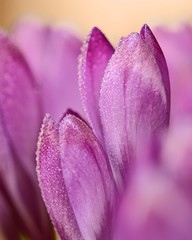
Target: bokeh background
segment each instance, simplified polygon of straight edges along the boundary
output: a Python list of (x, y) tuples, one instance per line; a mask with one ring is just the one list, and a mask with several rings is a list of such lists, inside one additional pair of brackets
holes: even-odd
[(65, 22), (66, 25), (71, 25), (83, 34), (87, 34), (91, 27), (95, 25), (102, 29), (113, 42), (117, 42), (121, 35), (126, 35), (132, 31), (138, 31), (143, 23), (147, 23), (151, 26), (162, 24), (174, 27), (178, 25), (178, 23), (188, 21), (192, 22), (192, 0), (0, 0), (0, 25), (5, 28), (10, 28), (15, 21), (24, 16), (35, 16), (43, 19), (48, 22), (57, 23)]

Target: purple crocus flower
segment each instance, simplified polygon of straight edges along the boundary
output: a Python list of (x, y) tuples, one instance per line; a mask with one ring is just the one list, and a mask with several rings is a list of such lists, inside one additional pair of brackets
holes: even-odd
[(157, 27), (159, 28), (154, 29), (156, 36), (161, 46), (166, 58), (170, 75), (171, 87), (171, 121), (176, 121), (183, 117), (187, 117), (192, 115), (192, 93), (191, 95), (192, 89), (192, 83), (191, 79), (192, 73), (192, 29), (190, 25), (186, 24), (175, 30), (169, 30), (162, 27)]
[(133, 33), (121, 39), (115, 50), (98, 28), (93, 29), (84, 45), (80, 59), (79, 74), (80, 90), (88, 124), (74, 113), (68, 111), (59, 122), (55, 122), (50, 115), (46, 115), (40, 133), (37, 154), (37, 170), (41, 191), (51, 219), (62, 240), (71, 239), (97, 240), (102, 239), (124, 239), (119, 231), (120, 211), (127, 188), (131, 181), (131, 176), (138, 162), (142, 165), (142, 151), (166, 129), (169, 122), (170, 100), (168, 71), (164, 57), (158, 44), (148, 26), (144, 25), (140, 33)]
[[(60, 103), (64, 109), (67, 105), (66, 101), (70, 96), (66, 94), (68, 90), (68, 86), (77, 88), (77, 61), (80, 50), (81, 41), (73, 35), (63, 29), (53, 29), (46, 26), (31, 22), (25, 22), (18, 24), (14, 31), (15, 44), (7, 33), (0, 32), (0, 140), (1, 144), (0, 153), (0, 230), (3, 234), (5, 239), (10, 240), (16, 240), (22, 237), (27, 237), (27, 239), (44, 240), (53, 239), (51, 226), (48, 215), (41, 197), (38, 185), (35, 168), (35, 155), (37, 138), (43, 116), (47, 110), (56, 118), (63, 114), (60, 107)], [(71, 92), (72, 101), (68, 102), (69, 106), (76, 108), (78, 101), (75, 90)], [(22, 50), (23, 55), (16, 46), (16, 42)], [(61, 96), (59, 88), (65, 93)], [(56, 109), (52, 104), (57, 105)]]

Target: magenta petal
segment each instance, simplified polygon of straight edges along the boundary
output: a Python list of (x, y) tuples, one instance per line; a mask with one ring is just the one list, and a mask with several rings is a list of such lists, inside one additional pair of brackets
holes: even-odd
[(111, 230), (110, 225), (111, 225), (112, 203), (114, 203), (114, 184), (112, 179), (112, 175), (105, 156), (96, 138), (91, 130), (86, 124), (76, 117), (72, 115), (68, 115), (61, 121), (60, 128), (60, 141), (61, 157), (63, 177), (65, 182), (70, 202), (76, 217), (83, 239), (87, 240), (91, 239), (93, 240), (100, 239), (109, 239)]
[(83, 109), (81, 105), (80, 96), (78, 85), (78, 76), (77, 72), (78, 60), (78, 56), (80, 52), (81, 42), (79, 38), (66, 29), (61, 27), (56, 28), (41, 24), (39, 22), (31, 21), (22, 21), (14, 28), (13, 33), (18, 44), (32, 69), (36, 78), (40, 84), (41, 92), (41, 96), (43, 101), (44, 113), (48, 113), (52, 114), (54, 118), (59, 119), (64, 112), (69, 108), (73, 109), (83, 116)]
[(147, 139), (152, 136), (158, 131), (167, 126), (169, 119), (167, 98), (162, 75), (156, 60), (148, 44), (143, 40), (139, 34), (134, 33), (125, 38), (122, 38), (106, 69), (105, 74), (101, 88), (100, 104), (101, 118), (107, 152), (113, 167), (115, 177), (118, 184), (121, 185), (122, 179), (126, 179), (126, 174), (135, 162), (136, 157), (140, 147), (144, 144)]
[(104, 71), (107, 65), (109, 60), (114, 52), (114, 50), (112, 46), (100, 30), (95, 27), (91, 32), (88, 38), (83, 47), (82, 53), (80, 57), (79, 73), (80, 83), (80, 87), (82, 98), (83, 103), (86, 113), (87, 118), (89, 122), (95, 133), (100, 140), (102, 140), (102, 129), (100, 120), (99, 107), (99, 99), (101, 83), (104, 75)]
[(49, 117), (51, 116), (46, 116), (42, 127), (40, 135), (38, 144), (37, 159), (37, 172), (41, 190), (43, 198), (47, 207), (50, 217), (62, 240), (81, 239), (81, 234), (78, 227), (71, 205), (69, 201), (68, 195), (64, 181), (62, 172), (60, 155), (59, 136), (59, 130), (58, 125)]
[[(12, 150), (17, 158), (21, 160), (23, 166), (30, 174), (34, 168), (34, 162), (31, 161), (35, 155), (35, 149), (40, 122), (40, 111), (39, 106), (37, 100), (37, 91), (35, 83), (26, 63), (20, 53), (16, 48), (8, 37), (4, 33), (0, 33), (0, 84), (1, 88), (0, 95), (0, 115), (1, 121), (4, 126), (6, 134), (9, 139)], [(26, 159), (31, 159), (27, 162)]]
[[(170, 106), (170, 85), (168, 69), (166, 61), (163, 53), (159, 45), (150, 28), (145, 24), (142, 28), (140, 33), (143, 38), (144, 38), (146, 42), (149, 46), (156, 60), (160, 70), (162, 76), (162, 80), (166, 91), (166, 95), (168, 106)], [(168, 112), (167, 114), (170, 114), (170, 108), (171, 107), (167, 108)]]

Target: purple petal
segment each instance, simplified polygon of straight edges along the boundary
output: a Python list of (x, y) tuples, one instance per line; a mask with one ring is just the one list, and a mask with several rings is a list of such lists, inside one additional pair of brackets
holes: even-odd
[(25, 226), (25, 231), (35, 237), (35, 239), (42, 239), (42, 237), (47, 237), (50, 232), (49, 221), (40, 196), (35, 173), (35, 152), (38, 130), (39, 132), (40, 114), (40, 109), (37, 101), (36, 88), (31, 74), (23, 58), (11, 41), (5, 34), (0, 33), (0, 84), (1, 88), (0, 95), (0, 140), (1, 144), (0, 157), (0, 167), (1, 183), (6, 189), (8, 195), (9, 203), (12, 202), (11, 204), (18, 213), (19, 217)]
[(112, 46), (100, 30), (94, 27), (83, 47), (82, 53), (80, 57), (79, 73), (80, 85), (80, 89), (81, 91), (83, 104), (85, 109), (87, 118), (91, 126), (98, 137), (102, 141), (102, 129), (100, 120), (99, 107), (99, 99), (101, 83), (104, 75), (104, 71), (107, 65), (109, 60), (114, 52), (114, 50)]
[(42, 127), (40, 135), (38, 144), (37, 159), (37, 172), (41, 190), (43, 198), (47, 207), (50, 217), (62, 240), (82, 239), (80, 231), (77, 224), (73, 210), (69, 201), (68, 195), (64, 181), (62, 172), (60, 155), (59, 136), (59, 126), (55, 123), (53, 121), (50, 116), (46, 116)]
[(123, 240), (157, 240), (189, 240), (192, 238), (191, 225), (192, 218), (191, 203), (190, 199), (186, 198), (186, 197), (175, 184), (170, 177), (166, 177), (165, 173), (159, 169), (140, 169), (133, 178), (126, 195), (121, 204), (117, 218), (116, 225), (116, 239)]
[(38, 146), (37, 158), (38, 168), (38, 176), (43, 197), (49, 213), (54, 224), (59, 234), (62, 239), (106, 239), (110, 232), (110, 227), (112, 206), (114, 190), (111, 175), (105, 158), (99, 144), (88, 126), (75, 116), (67, 114), (59, 124), (55, 124), (49, 116), (44, 119), (44, 123), (42, 129)]
[[(165, 88), (167, 101), (168, 106), (170, 106), (170, 86), (169, 75), (166, 61), (163, 53), (157, 41), (150, 28), (145, 24), (142, 28), (140, 32), (140, 34), (144, 39), (149, 46), (149, 47), (153, 54), (156, 60), (160, 70), (162, 76), (162, 80)], [(168, 114), (167, 112), (168, 116), (170, 112), (170, 107), (168, 109), (167, 107)]]
[(192, 198), (192, 174), (191, 176), (192, 168), (192, 128), (191, 117), (190, 119), (177, 122), (176, 124), (172, 124), (169, 130), (168, 134), (164, 140), (163, 138), (164, 147), (162, 157), (163, 155), (163, 165), (166, 169), (170, 176), (176, 181), (178, 185), (185, 193), (191, 200)]
[(2, 231), (6, 231), (5, 235), (10, 235), (8, 229), (12, 228), (12, 225), (15, 220), (15, 229), (19, 232), (35, 239), (39, 240), (43, 238), (51, 239), (51, 230), (49, 220), (47, 215), (39, 193), (38, 185), (35, 174), (35, 167), (33, 167), (34, 173), (33, 175), (29, 175), (22, 166), (9, 147), (9, 143), (5, 136), (4, 137), (0, 129), (0, 138), (1, 142), (0, 159), (1, 159), (0, 166), (0, 195), (2, 195), (2, 198), (6, 198), (6, 208), (4, 213), (0, 214), (0, 229), (2, 226)]
[[(0, 215), (0, 232), (4, 234), (2, 235), (5, 236), (1, 239), (11, 240), (13, 239), (18, 240), (19, 238), (19, 236), (17, 222), (15, 222), (16, 218), (14, 218), (14, 214), (10, 208), (10, 207), (7, 203), (7, 198), (6, 200), (0, 191), (0, 210), (1, 208)], [(0, 240), (1, 238), (1, 233), (0, 235)]]
[(69, 108), (73, 109), (82, 115), (83, 115), (83, 110), (81, 104), (79, 90), (78, 86), (77, 63), (78, 56), (80, 52), (81, 42), (77, 37), (62, 27), (53, 28), (34, 21), (23, 21), (17, 25), (13, 31), (13, 33), (19, 46), (30, 65), (36, 78), (40, 84), (41, 92), (41, 96), (43, 101), (44, 113), (51, 113), (58, 120), (64, 112)]
[(174, 31), (163, 28), (164, 27), (154, 29), (154, 32), (164, 52), (167, 62), (170, 75), (171, 87), (171, 121), (180, 119), (189, 115), (192, 115), (192, 93), (191, 95), (192, 89), (192, 83), (191, 79), (192, 71), (192, 30), (191, 26), (187, 25), (183, 25), (178, 29)]
[(114, 204), (114, 184), (112, 179), (112, 175), (105, 156), (96, 138), (91, 130), (84, 122), (72, 115), (67, 115), (60, 124), (60, 139), (61, 159), (63, 176), (66, 186), (71, 205), (75, 214), (83, 239), (90, 239), (94, 240), (101, 239), (109, 239), (111, 233), (112, 211), (112, 204)]
[[(0, 84), (1, 88), (0, 95), (0, 115), (1, 121), (4, 126), (6, 134), (9, 139), (12, 150), (17, 158), (21, 160), (22, 164), (27, 170), (30, 174), (34, 166), (34, 162), (31, 161), (34, 155), (38, 131), (39, 131), (40, 119), (40, 109), (37, 101), (38, 101), (37, 91), (35, 83), (26, 63), (20, 53), (16, 48), (8, 37), (4, 33), (0, 33)], [(29, 158), (29, 162), (25, 160)]]
[(156, 60), (147, 43), (143, 40), (139, 34), (134, 33), (125, 38), (122, 38), (106, 69), (105, 74), (101, 88), (100, 104), (101, 118), (107, 152), (113, 167), (114, 175), (119, 186), (121, 183), (123, 178), (126, 182), (127, 174), (135, 163), (136, 157), (140, 147), (151, 137), (167, 125), (169, 121), (168, 107), (169, 108), (162, 75)]

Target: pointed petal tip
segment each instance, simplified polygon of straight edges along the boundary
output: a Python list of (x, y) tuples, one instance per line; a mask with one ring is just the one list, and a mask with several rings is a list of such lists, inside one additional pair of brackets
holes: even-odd
[(145, 40), (146, 36), (145, 37), (146, 33), (151, 34), (153, 35), (152, 31), (148, 25), (146, 24), (144, 24), (141, 29), (140, 32), (141, 38), (142, 36)]
[(101, 125), (99, 115), (99, 108), (98, 104), (100, 91), (100, 87), (104, 74), (105, 69), (111, 57), (114, 52), (114, 50), (112, 46), (103, 33), (96, 27), (94, 27), (88, 36), (86, 40), (83, 45), (81, 53), (79, 60), (79, 83), (82, 102), (84, 109), (86, 117), (90, 125), (98, 137), (101, 139)]
[[(107, 40), (104, 33), (97, 27), (95, 25), (91, 30), (86, 40), (86, 41), (89, 45), (89, 47), (91, 47), (90, 45), (90, 41), (93, 45), (94, 43), (96, 44), (98, 39), (100, 38), (102, 38), (102, 40), (105, 39)], [(95, 39), (96, 37), (97, 39)]]
[(60, 125), (62, 125), (68, 122), (70, 123), (74, 121), (74, 119), (78, 118), (74, 115), (73, 114), (73, 113), (69, 111), (70, 112), (66, 112), (65, 116), (63, 117), (60, 123)]
[(149, 29), (150, 29), (149, 25), (145, 23), (142, 27), (141, 29), (146, 29), (144, 30)]
[(61, 117), (59, 121), (60, 124), (64, 118), (68, 115), (72, 115), (75, 116), (80, 119), (84, 122), (86, 123), (85, 119), (77, 112), (69, 108), (68, 108)]
[(94, 27), (90, 30), (90, 32), (87, 37), (87, 39), (86, 37), (81, 48), (81, 53), (79, 57), (79, 68), (81, 67), (82, 61), (86, 56), (89, 50), (91, 44), (89, 43), (92, 42), (94, 43), (93, 39), (94, 41), (95, 37), (98, 37), (99, 35), (104, 36), (103, 32), (97, 27), (96, 26)]
[(123, 46), (126, 45), (127, 43), (131, 43), (131, 41), (134, 45), (135, 47), (139, 41), (140, 43), (141, 38), (140, 34), (139, 34), (136, 32), (132, 32), (132, 33), (126, 36), (121, 37), (117, 46), (116, 51), (118, 51), (119, 47), (120, 49), (123, 44)]
[(53, 119), (51, 115), (52, 114), (46, 113), (43, 119), (43, 125), (45, 122), (45, 124), (51, 121), (53, 121)]
[(91, 29), (90, 34), (93, 35), (99, 32), (103, 32), (96, 26), (95, 26)]
[(45, 129), (50, 127), (54, 125), (55, 123), (55, 122), (52, 116), (50, 116), (52, 115), (48, 113), (44, 116), (43, 120), (40, 130), (39, 134), (38, 143), (37, 145), (39, 145), (39, 142), (41, 142), (41, 137), (44, 133)]
[(87, 125), (80, 119), (82, 118), (80, 118), (72, 113), (67, 113), (63, 118), (60, 123), (60, 129), (65, 129), (66, 133), (69, 132), (71, 132), (72, 129), (77, 129), (80, 125), (84, 127)]

